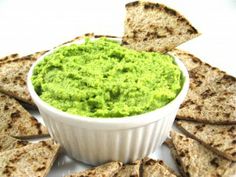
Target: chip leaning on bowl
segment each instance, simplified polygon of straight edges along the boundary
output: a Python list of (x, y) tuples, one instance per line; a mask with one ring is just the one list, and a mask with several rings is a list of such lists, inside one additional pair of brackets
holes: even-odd
[(61, 47), (45, 57), (42, 61), (35, 66), (32, 77), (32, 82), (37, 93), (41, 99), (53, 106), (65, 112), (76, 114), (81, 116), (107, 118), (132, 116), (152, 111), (167, 104), (175, 98), (181, 90), (184, 80), (182, 73), (177, 64), (176, 65), (172, 56), (155, 52), (140, 52), (123, 47), (116, 41), (105, 38), (101, 38), (93, 41), (87, 38), (83, 44), (72, 44)]

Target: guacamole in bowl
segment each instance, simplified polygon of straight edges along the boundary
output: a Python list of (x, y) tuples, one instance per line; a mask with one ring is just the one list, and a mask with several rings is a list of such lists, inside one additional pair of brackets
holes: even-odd
[(100, 38), (96, 40), (85, 39), (85, 42), (81, 44), (72, 44), (58, 48), (51, 53), (45, 56), (34, 68), (31, 80), (36, 92), (41, 99), (52, 106), (65, 112), (86, 117), (113, 118), (131, 116), (153, 111), (166, 105), (177, 97), (182, 88), (184, 82), (184, 78), (181, 71), (171, 55), (154, 52), (140, 52), (124, 47), (117, 41), (105, 38)]

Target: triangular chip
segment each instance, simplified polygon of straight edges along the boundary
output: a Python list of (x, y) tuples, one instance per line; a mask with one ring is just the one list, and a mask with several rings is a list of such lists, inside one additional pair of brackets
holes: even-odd
[(130, 176), (136, 177), (140, 177), (140, 170), (141, 160), (138, 160), (132, 163), (128, 164), (127, 164), (123, 166), (122, 167), (119, 171), (115, 176), (116, 177), (132, 177)]
[(143, 175), (141, 176), (146, 177), (154, 177), (152, 176), (159, 177), (175, 177), (180, 176), (175, 173), (177, 172), (175, 172), (165, 164), (164, 163), (162, 160), (155, 160), (148, 158), (144, 158), (143, 161), (142, 167)]
[(126, 8), (127, 12), (126, 14), (124, 34), (123, 40), (123, 44), (130, 48), (141, 51), (151, 51), (166, 52), (187, 41), (200, 35), (199, 34), (198, 31), (190, 24), (191, 23), (176, 11), (164, 5), (158, 3), (148, 2), (136, 1), (126, 4)]
[(221, 155), (226, 158), (233, 161), (236, 161), (236, 125), (215, 125), (200, 123), (189, 121), (179, 120), (178, 122), (177, 120), (177, 125), (183, 130), (191, 137), (199, 141), (208, 148), (209, 148), (214, 151), (218, 154)]
[(175, 149), (177, 157), (176, 157), (179, 161), (184, 172), (184, 176), (189, 177), (200, 177), (198, 176), (211, 177), (215, 176), (228, 177), (223, 174), (225, 174), (230, 172), (230, 176), (236, 173), (235, 164), (233, 162), (223, 158), (224, 157), (219, 156), (202, 145), (197, 141), (191, 138), (189, 138), (182, 134), (175, 132), (171, 132), (171, 136), (173, 145)]
[(120, 162), (110, 162), (99, 166), (95, 168), (89, 169), (85, 171), (80, 172), (71, 174), (65, 177), (85, 177), (89, 176), (96, 177), (112, 177), (121, 169), (122, 165), (122, 163)]
[(5, 134), (16, 137), (32, 137), (39, 136), (48, 135), (48, 132), (46, 128), (33, 117), (19, 104), (20, 103), (13, 98), (12, 98), (4, 94), (0, 93), (0, 134)]
[(12, 60), (7, 60), (4, 62), (0, 63), (0, 91), (4, 93), (22, 101), (31, 104), (35, 105), (34, 104), (32, 100), (28, 91), (26, 83), (27, 75), (31, 66), (36, 60), (39, 56), (43, 55), (46, 51), (40, 51), (42, 52), (37, 52), (33, 54), (25, 56), (20, 58), (16, 58)]
[(56, 157), (57, 153), (59, 149), (59, 145), (55, 144), (51, 141), (41, 141), (41, 142), (33, 144), (28, 145), (24, 147), (11, 150), (0, 153), (0, 176), (3, 177), (45, 177), (48, 173)]
[(170, 52), (170, 54), (174, 55), (182, 60), (188, 69), (190, 77), (190, 87), (187, 96), (181, 106), (179, 112), (178, 110), (177, 118), (180, 119), (192, 120), (200, 122), (208, 123), (221, 124), (236, 124), (236, 78), (232, 76), (228, 75), (224, 72), (203, 62), (191, 54), (177, 49)]
[(4, 151), (13, 149), (22, 147), (27, 145), (29, 142), (24, 140), (20, 140), (4, 134), (0, 134), (0, 152), (3, 152)]

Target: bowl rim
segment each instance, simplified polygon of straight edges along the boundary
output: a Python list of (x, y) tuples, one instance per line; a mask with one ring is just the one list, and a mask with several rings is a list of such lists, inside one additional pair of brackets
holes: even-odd
[[(180, 59), (174, 56), (167, 52), (167, 54), (172, 56), (173, 57), (176, 64), (177, 64), (181, 71), (185, 79), (181, 90), (177, 96), (170, 102), (164, 106), (160, 108), (158, 108), (152, 111), (136, 115), (129, 116), (123, 117), (113, 117), (109, 118), (109, 117), (104, 118), (100, 117), (89, 117), (72, 114), (63, 111), (52, 106), (40, 98), (35, 91), (32, 83), (31, 80), (35, 66), (47, 56), (56, 50), (64, 46), (67, 46), (73, 44), (80, 44), (84, 42), (85, 38), (80, 38), (78, 41), (64, 44), (50, 50), (38, 58), (36, 62), (32, 65), (27, 75), (27, 86), (30, 94), (32, 98), (36, 104), (40, 111), (40, 107), (50, 112), (53, 112), (53, 114), (58, 115), (60, 120), (63, 117), (67, 122), (70, 118), (70, 120), (77, 121), (85, 123), (107, 124), (116, 123), (123, 124), (132, 123), (136, 122), (136, 124), (143, 123), (141, 122), (151, 123), (161, 119), (160, 116), (156, 116), (156, 118), (154, 119), (149, 119), (146, 117), (154, 117), (151, 115), (155, 115), (158, 114), (156, 113), (165, 115), (168, 114), (168, 110), (172, 110), (170, 109), (175, 107), (172, 106), (176, 104), (180, 105), (183, 101), (187, 94), (187, 93), (189, 86), (189, 75), (186, 67)], [(117, 37), (106, 37), (109, 39), (121, 42), (121, 38)], [(95, 40), (100, 37), (93, 36), (88, 37), (93, 40)], [(99, 36), (102, 37), (104, 36)]]

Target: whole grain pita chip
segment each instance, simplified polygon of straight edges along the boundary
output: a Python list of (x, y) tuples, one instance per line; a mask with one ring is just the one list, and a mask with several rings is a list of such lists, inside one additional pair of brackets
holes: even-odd
[(223, 175), (223, 177), (236, 177), (236, 163), (232, 163), (232, 164), (228, 170), (227, 169)]
[(161, 160), (155, 160), (148, 158), (144, 158), (143, 161), (142, 165), (143, 177), (151, 177), (155, 176), (156, 177), (175, 177), (180, 176), (170, 168)]
[(190, 77), (190, 87), (187, 95), (177, 114), (178, 119), (192, 120), (200, 122), (216, 124), (236, 124), (236, 78), (225, 73), (217, 68), (213, 67), (208, 64), (203, 62), (191, 54), (177, 49), (170, 51), (169, 53), (181, 59), (184, 63), (188, 69)]
[(17, 99), (30, 104), (34, 104), (27, 89), (26, 81), (27, 77), (27, 73), (28, 73), (31, 66), (36, 60), (39, 57), (45, 53), (47, 51), (40, 51), (42, 52), (37, 52), (33, 54), (22, 57), (4, 61), (0, 63), (0, 91)]
[(172, 156), (175, 161), (179, 171), (181, 174), (181, 175), (185, 177), (186, 176), (182, 167), (179, 159), (177, 155), (177, 153), (171, 140), (171, 139), (168, 138), (164, 143), (166, 145), (167, 145), (170, 150)]
[(48, 141), (42, 141), (38, 143), (31, 144), (24, 147), (6, 151), (0, 153), (0, 176), (3, 177), (45, 177), (48, 173), (56, 157), (57, 153), (59, 149), (59, 144), (54, 144), (52, 140)]
[(128, 164), (127, 164), (123, 166), (122, 167), (119, 171), (115, 176), (116, 177), (131, 177), (131, 176), (135, 177), (139, 177), (140, 175), (140, 170), (141, 160), (138, 160), (132, 163)]
[(0, 134), (0, 153), (4, 151), (18, 148), (25, 146), (30, 142), (24, 140), (20, 140), (4, 134)]
[(89, 169), (85, 171), (80, 172), (71, 174), (65, 177), (83, 177), (87, 176), (100, 177), (112, 177), (121, 169), (122, 165), (122, 163), (120, 162), (110, 162), (105, 164), (104, 164), (95, 168)]
[(235, 165), (236, 164), (231, 161), (228, 160), (220, 156), (208, 149), (197, 141), (191, 138), (189, 138), (182, 134), (175, 132), (171, 132), (171, 135), (173, 146), (175, 149), (178, 161), (179, 161), (184, 173), (183, 175), (186, 177), (197, 177), (201, 176), (208, 177), (213, 177), (213, 176), (217, 177), (219, 176), (224, 177), (228, 177), (235, 174), (236, 172)]
[(178, 126), (191, 137), (197, 140), (207, 147), (214, 151), (218, 154), (230, 160), (235, 161), (236, 161), (236, 125), (215, 125), (200, 123), (189, 121), (180, 120), (176, 122)]
[(19, 104), (20, 103), (13, 98), (12, 98), (4, 94), (0, 93), (0, 134), (5, 134), (16, 137), (21, 137), (21, 138), (25, 137), (29, 137), (42, 136), (48, 135), (48, 132), (46, 128), (33, 117)]
[(200, 35), (196, 29), (190, 24), (191, 23), (176, 11), (164, 5), (158, 3), (148, 2), (136, 1), (126, 4), (126, 14), (124, 34), (123, 40), (123, 44), (130, 48), (141, 51), (152, 51), (165, 52), (170, 50), (183, 43)]
[(19, 57), (19, 54), (15, 53), (13, 54), (11, 54), (2, 58), (0, 58), (0, 63), (2, 63), (8, 61), (14, 60), (14, 59)]

